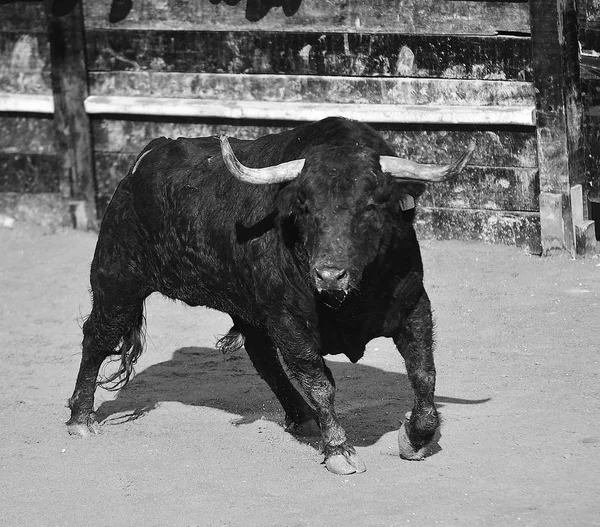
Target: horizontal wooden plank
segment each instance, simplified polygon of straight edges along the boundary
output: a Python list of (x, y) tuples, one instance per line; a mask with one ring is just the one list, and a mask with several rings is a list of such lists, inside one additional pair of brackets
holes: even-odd
[(428, 238), (469, 240), (512, 245), (523, 248), (533, 254), (541, 254), (540, 224), (539, 213), (531, 212), (524, 212), (518, 213), (506, 211), (492, 211), (488, 210), (427, 208), (423, 207), (418, 209), (415, 227), (420, 238)]
[(30, 193), (0, 192), (0, 211), (5, 214), (19, 221), (24, 221), (34, 223), (52, 229), (63, 227), (70, 227), (73, 223), (69, 209), (69, 205), (68, 201), (63, 199), (59, 193)]
[[(276, 30), (281, 31), (303, 29), (317, 32), (337, 30), (360, 31), (383, 31), (409, 33), (466, 34), (495, 34), (499, 32), (529, 32), (529, 12), (527, 4), (504, 2), (480, 2), (453, 0), (331, 0), (327, 2), (316, 0), (303, 0), (299, 2), (297, 10), (280, 8), (264, 9), (266, 2), (231, 2), (187, 0), (171, 0), (167, 2), (134, 2), (131, 9), (118, 14), (119, 26), (130, 29), (194, 29), (209, 27), (219, 30)], [(86, 26), (90, 28), (110, 28), (112, 0), (84, 0)]]
[(538, 211), (539, 181), (537, 169), (531, 169), (500, 167), (489, 167), (467, 166), (457, 179), (450, 182), (430, 185), (421, 199), (421, 204), (425, 206), (439, 208), (498, 210), (523, 211)]
[(535, 108), (526, 106), (422, 106), (374, 104), (328, 104), (281, 102), (231, 101), (142, 97), (90, 96), (85, 100), (85, 108), (88, 113), (94, 115), (144, 115), (148, 116), (238, 119), (263, 119), (287, 121), (316, 121), (332, 115), (337, 115), (366, 122), (393, 123), (472, 125), (488, 124), (503, 125), (534, 126)]
[[(476, 141), (476, 149), (472, 158), (472, 163), (480, 166), (496, 166), (534, 168), (537, 166), (537, 153), (535, 131), (487, 130), (470, 129), (466, 130), (454, 130), (424, 129), (420, 126), (407, 129), (383, 124), (374, 125), (400, 156), (424, 163), (445, 164), (465, 151), (471, 140)], [(276, 126), (262, 122), (236, 123), (218, 121), (200, 122), (129, 120), (99, 118), (93, 121), (94, 144), (97, 151), (129, 153), (136, 156), (145, 145), (153, 139), (162, 135), (169, 137), (206, 137), (223, 133), (241, 139), (253, 139), (288, 129), (293, 126)]]
[(59, 164), (57, 159), (54, 155), (38, 154), (13, 154), (0, 152), (0, 192), (23, 192), (28, 193), (51, 192), (58, 192), (60, 188), (59, 185)]
[(0, 93), (0, 113), (28, 113), (51, 114), (54, 112), (54, 101), (52, 95), (29, 94), (17, 93)]
[[(539, 211), (538, 201), (539, 185), (537, 170), (500, 167), (480, 167), (468, 166), (457, 180), (450, 183), (432, 185), (420, 199), (420, 206), (440, 208), (525, 211)], [(98, 191), (100, 195), (111, 196), (119, 182), (127, 173), (135, 161), (137, 154), (113, 152), (97, 152), (95, 157)]]
[(240, 139), (254, 139), (272, 133), (278, 133), (291, 127), (289, 126), (275, 126), (268, 124), (253, 122), (249, 124), (235, 122), (221, 121), (196, 122), (176, 121), (163, 121), (97, 118), (92, 121), (94, 145), (97, 152), (122, 153), (137, 156), (144, 146), (153, 139), (162, 136), (174, 138), (181, 137), (206, 137), (223, 134)]
[(531, 44), (529, 38), (505, 37), (475, 37), (428, 35), (326, 33), (237, 31), (233, 32), (206, 31), (89, 30), (87, 36), (89, 71), (160, 71), (194, 73), (240, 73), (255, 74), (266, 73), (308, 75), (396, 76), (510, 80), (531, 81)]
[(26, 3), (20, 2), (4, 5), (0, 5), (0, 33), (4, 33), (13, 31), (22, 32), (35, 32), (46, 33), (46, 21), (43, 2), (35, 3)]
[(55, 150), (54, 142), (52, 139), (54, 135), (53, 122), (51, 118), (45, 118), (27, 117), (8, 115), (2, 115), (0, 118), (0, 152), (7, 153), (18, 153), (53, 154)]
[[(539, 222), (539, 213), (489, 209), (450, 208), (426, 206), (428, 197), (424, 195), (419, 204), (416, 225), (419, 236), (426, 238), (476, 240), (494, 243), (504, 243), (527, 248), (530, 252), (539, 254), (540, 245)], [(103, 213), (119, 181), (126, 175), (136, 158), (136, 154), (98, 153), (96, 157), (96, 170), (99, 177), (99, 188), (98, 207)], [(486, 169), (486, 173), (494, 175), (494, 169)]]
[(46, 75), (47, 71), (41, 72), (9, 72), (0, 68), (0, 92), (20, 94), (41, 95), (50, 95), (52, 92), (49, 79)]
[[(86, 111), (91, 114), (126, 115), (139, 115), (167, 117), (179, 117), (299, 121), (315, 121), (331, 115), (339, 115), (358, 120), (380, 123), (404, 123), (450, 125), (497, 125), (534, 126), (535, 108), (528, 106), (424, 106), (373, 104), (337, 104), (258, 102), (254, 101), (236, 102), (180, 98), (124, 97), (89, 96), (85, 102)], [(53, 113), (54, 105), (52, 96), (23, 94), (0, 93), (0, 113)]]
[(582, 53), (580, 59), (581, 75), (583, 79), (588, 80), (599, 82), (600, 80), (600, 52), (592, 52), (588, 51)]
[(90, 95), (127, 96), (179, 97), (201, 99), (248, 101), (299, 102), (318, 103), (422, 105), (535, 106), (535, 95), (532, 83), (499, 81), (384, 77), (371, 78), (293, 75), (194, 74), (162, 72), (120, 72), (116, 73), (95, 73), (90, 76)]
[(421, 163), (445, 164), (456, 158), (466, 150), (471, 141), (475, 141), (476, 148), (471, 159), (472, 164), (479, 166), (537, 168), (537, 144), (534, 130), (526, 131), (489, 129), (483, 130), (443, 130), (435, 129), (431, 130), (415, 129), (410, 130), (380, 125), (377, 127), (389, 144), (394, 148), (398, 155)]
[(0, 32), (0, 92), (32, 93), (36, 94), (51, 93), (51, 82), (49, 70), (49, 46), (46, 34), (40, 34)]

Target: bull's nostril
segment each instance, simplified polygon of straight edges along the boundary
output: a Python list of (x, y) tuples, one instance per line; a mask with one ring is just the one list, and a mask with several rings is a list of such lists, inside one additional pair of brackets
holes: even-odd
[(339, 272), (335, 279), (339, 280), (345, 278), (347, 274), (347, 271), (344, 269), (340, 270), (339, 271)]
[(315, 268), (315, 274), (318, 279), (323, 282), (332, 284), (344, 280), (347, 276), (348, 272), (344, 269), (335, 268), (331, 267), (327, 267), (323, 268)]

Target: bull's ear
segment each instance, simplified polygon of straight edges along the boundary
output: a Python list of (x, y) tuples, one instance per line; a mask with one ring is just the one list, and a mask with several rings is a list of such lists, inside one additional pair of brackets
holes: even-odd
[(426, 190), (426, 185), (422, 183), (416, 182), (402, 182), (400, 185), (400, 206), (403, 211), (409, 210), (415, 208), (415, 198), (417, 198)]
[(283, 217), (288, 216), (297, 211), (299, 204), (299, 199), (297, 186), (292, 182), (281, 189), (278, 193), (275, 199), (275, 205), (279, 216)]
[(400, 207), (402, 211), (410, 210), (415, 208), (415, 199), (412, 195), (408, 194), (402, 194), (399, 201), (400, 203)]

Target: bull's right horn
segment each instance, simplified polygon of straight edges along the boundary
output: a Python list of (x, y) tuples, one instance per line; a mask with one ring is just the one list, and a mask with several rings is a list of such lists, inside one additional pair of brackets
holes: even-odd
[(278, 183), (293, 180), (299, 175), (305, 163), (305, 159), (300, 159), (262, 168), (252, 168), (244, 166), (236, 157), (226, 136), (221, 134), (220, 140), (222, 155), (224, 163), (232, 175), (241, 181), (253, 184), (267, 184)]
[(441, 182), (449, 180), (455, 177), (462, 171), (469, 161), (475, 149), (475, 142), (471, 141), (467, 149), (460, 158), (448, 165), (441, 166), (435, 165), (417, 163), (409, 160), (391, 156), (380, 156), (380, 164), (383, 172), (387, 172), (394, 177), (407, 180), (415, 180), (425, 182)]

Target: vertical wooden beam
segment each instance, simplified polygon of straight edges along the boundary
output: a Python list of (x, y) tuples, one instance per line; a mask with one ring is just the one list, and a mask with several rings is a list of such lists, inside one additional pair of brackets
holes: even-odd
[[(530, 0), (534, 80), (537, 97), (536, 105), (537, 123), (538, 161), (541, 193), (545, 199), (540, 201), (541, 217), (549, 221), (542, 222), (542, 247), (545, 254), (554, 249), (565, 249), (575, 254), (575, 235), (573, 227), (573, 212), (570, 193), (571, 186), (583, 183), (585, 178), (582, 134), (583, 116), (580, 83), (578, 32), (575, 0)], [(543, 211), (544, 206), (551, 206), (553, 210)], [(556, 210), (556, 203), (560, 203), (560, 211)]]
[(54, 4), (62, 0), (45, 0), (51, 60), (51, 72), (55, 111), (54, 116), (54, 125), (58, 156), (62, 167), (61, 182), (63, 196), (71, 201), (72, 215), (77, 228), (91, 229), (97, 227), (96, 204), (96, 187), (94, 173), (92, 138), (90, 120), (84, 108), (84, 101), (88, 94), (87, 72), (85, 54), (85, 44), (82, 6), (80, 2), (73, 5), (69, 12), (60, 16), (55, 14)]

